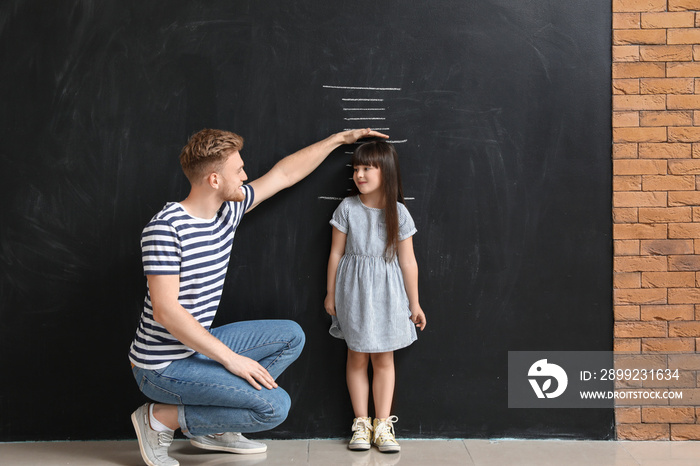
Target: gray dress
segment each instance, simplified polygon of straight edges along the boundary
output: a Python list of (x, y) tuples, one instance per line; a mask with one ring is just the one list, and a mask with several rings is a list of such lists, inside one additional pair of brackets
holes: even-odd
[[(396, 256), (390, 263), (385, 260), (386, 229), (383, 210), (364, 206), (357, 195), (343, 200), (334, 213), (329, 223), (347, 235), (345, 250), (337, 268), (335, 302), (337, 316), (333, 316), (330, 332), (334, 337), (346, 340), (348, 348), (356, 352), (373, 353), (393, 351), (407, 346), (417, 339), (415, 326), (410, 320), (409, 304), (400, 267)], [(404, 204), (398, 203), (399, 221), (399, 242), (417, 233), (414, 222)]]

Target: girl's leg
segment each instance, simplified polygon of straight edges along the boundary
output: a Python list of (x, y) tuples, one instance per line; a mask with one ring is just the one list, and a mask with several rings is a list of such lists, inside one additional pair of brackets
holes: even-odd
[(346, 370), (346, 380), (354, 412), (356, 418), (364, 417), (368, 417), (369, 389), (368, 367), (369, 359), (369, 354), (356, 352), (348, 349), (348, 354)]
[(383, 353), (372, 353), (371, 358), (373, 370), (373, 394), (375, 409), (375, 417), (379, 419), (386, 419), (391, 415), (391, 411), (395, 384), (395, 374), (393, 352), (387, 352)]

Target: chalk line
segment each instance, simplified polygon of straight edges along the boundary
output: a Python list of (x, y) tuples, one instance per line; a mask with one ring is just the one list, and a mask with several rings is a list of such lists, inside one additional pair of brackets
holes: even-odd
[(344, 111), (382, 111), (386, 110), (386, 108), (343, 108)]
[[(341, 201), (345, 198), (338, 197), (324, 196), (319, 196), (318, 199), (321, 200), (326, 200)], [(404, 200), (407, 201), (412, 201), (416, 199), (413, 197), (404, 197)]]
[(340, 100), (347, 101), (366, 101), (379, 102), (383, 102), (384, 100), (385, 99), (377, 98), (378, 99), (370, 98), (343, 98)]
[(384, 91), (400, 91), (402, 88), (381, 88), (367, 87), (345, 86), (322, 85), (323, 88), (335, 89), (358, 90)]
[(386, 118), (382, 117), (366, 117), (362, 118), (344, 118), (344, 120), (348, 121), (367, 120), (386, 120)]

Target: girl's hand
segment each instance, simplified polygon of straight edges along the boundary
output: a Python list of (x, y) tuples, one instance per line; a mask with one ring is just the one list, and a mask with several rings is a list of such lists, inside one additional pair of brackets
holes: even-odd
[(410, 311), (411, 309), (411, 315), (410, 319), (422, 332), (427, 324), (427, 320), (425, 314), (419, 304), (415, 306), (411, 306)]
[(324, 301), (324, 306), (327, 313), (332, 316), (336, 316), (335, 303), (335, 299), (334, 295), (328, 294), (327, 295)]

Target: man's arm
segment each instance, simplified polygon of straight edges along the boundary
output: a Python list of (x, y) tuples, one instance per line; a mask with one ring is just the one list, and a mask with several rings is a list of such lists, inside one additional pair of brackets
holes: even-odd
[(148, 275), (147, 277), (153, 312), (154, 320), (163, 326), (174, 337), (183, 344), (196, 351), (220, 363), (230, 372), (248, 381), (251, 385), (260, 390), (262, 385), (269, 389), (277, 388), (277, 384), (267, 370), (256, 361), (234, 352), (209, 332), (178, 302), (179, 286), (179, 275)]
[(261, 177), (249, 183), (255, 192), (255, 201), (248, 210), (251, 210), (263, 201), (269, 198), (278, 192), (295, 184), (304, 178), (317, 168), (333, 150), (344, 144), (351, 144), (362, 138), (371, 137), (389, 138), (387, 135), (368, 129), (357, 129), (334, 134), (325, 139), (298, 151), (284, 158), (274, 165), (270, 171)]

